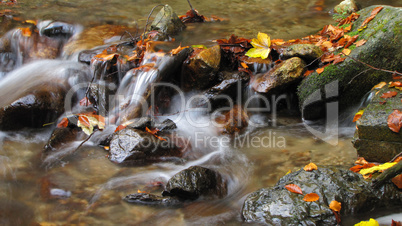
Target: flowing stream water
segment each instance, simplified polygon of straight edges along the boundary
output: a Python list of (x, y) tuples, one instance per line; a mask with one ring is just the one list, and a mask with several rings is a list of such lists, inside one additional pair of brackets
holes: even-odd
[[(315, 122), (306, 122), (297, 117), (277, 114), (276, 118), (256, 114), (250, 119), (257, 124), (273, 120), (274, 124), (265, 127), (249, 126), (245, 132), (234, 140), (221, 134), (207, 114), (189, 111), (182, 115), (165, 116), (159, 119), (169, 118), (176, 121), (179, 135), (188, 139), (192, 148), (185, 163), (158, 163), (146, 166), (122, 167), (108, 161), (104, 148), (92, 146), (92, 139), (79, 149), (75, 150), (82, 141), (75, 141), (64, 147), (62, 152), (42, 159), (42, 150), (52, 131), (50, 127), (35, 130), (27, 129), (16, 132), (1, 132), (0, 140), (0, 225), (28, 225), (34, 222), (49, 225), (89, 224), (94, 225), (215, 225), (219, 224), (242, 225), (240, 214), (241, 207), (247, 194), (260, 188), (272, 186), (290, 170), (296, 170), (311, 162), (321, 165), (334, 165), (351, 166), (357, 157), (351, 142), (355, 126), (347, 122), (354, 113), (346, 114), (345, 123), (341, 123), (331, 138), (336, 142), (325, 142), (308, 132), (307, 127), (321, 131), (325, 129), (322, 124)], [(231, 1), (192, 1), (192, 5), (203, 15), (215, 15), (229, 20), (219, 23), (192, 24), (176, 38), (184, 45), (199, 44), (211, 45), (214, 39), (227, 38), (232, 34), (252, 39), (260, 31), (270, 34), (272, 38), (298, 38), (314, 33), (332, 21), (328, 13), (338, 1), (277, 0)], [(20, 0), (16, 6), (0, 5), (0, 9), (12, 9), (24, 19), (59, 20), (77, 24), (86, 27), (107, 23), (144, 26), (151, 7), (166, 3), (172, 6), (178, 14), (184, 14), (189, 8), (187, 2), (174, 0), (168, 1), (120, 0), (98, 1), (60, 0), (54, 1)], [(200, 165), (219, 171), (228, 181), (228, 195), (222, 200), (200, 200), (187, 204), (181, 208), (160, 208), (127, 204), (121, 198), (139, 190), (160, 194), (161, 189), (151, 185), (165, 182), (176, 173), (193, 165)], [(4, 76), (0, 81), (1, 106), (8, 104), (34, 87), (47, 83), (64, 84), (67, 88), (91, 79), (91, 68), (71, 60), (59, 59), (32, 62), (24, 65)], [(155, 71), (143, 73), (128, 72), (122, 79), (118, 92), (130, 98), (134, 95), (140, 95), (155, 78)], [(359, 1), (364, 6), (380, 3), (401, 6), (400, 2), (395, 0), (379, 1)], [(73, 76), (72, 69), (84, 72), (84, 76)], [(178, 109), (180, 104), (178, 96), (171, 100)], [(247, 139), (258, 139), (257, 146)], [(191, 91), (184, 98), (191, 98)], [(132, 104), (136, 99), (127, 99)], [(164, 58), (158, 64), (164, 65)], [(50, 197), (46, 192), (50, 188)]]

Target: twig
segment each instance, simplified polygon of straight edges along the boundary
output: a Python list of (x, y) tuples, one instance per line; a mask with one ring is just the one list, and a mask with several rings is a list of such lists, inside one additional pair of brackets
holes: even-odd
[(394, 162), (396, 159), (402, 155), (402, 152), (401, 152), (395, 156), (391, 161), (390, 159), (390, 162)]
[(164, 6), (163, 4), (159, 4), (159, 5), (154, 6), (149, 14), (145, 25), (143, 34), (142, 39), (143, 40), (145, 39), (145, 35), (147, 27), (147, 26), (149, 22), (150, 17), (155, 9), (160, 6)]
[(349, 81), (348, 85), (350, 85), (355, 78), (368, 71), (369, 70), (371, 69), (367, 69), (363, 71), (362, 71), (355, 76)]
[(397, 74), (402, 76), (402, 73), (395, 71), (386, 70), (386, 69), (377, 68), (373, 66), (361, 61), (350, 56), (345, 56), (352, 59), (355, 61), (365, 65), (366, 66), (371, 68), (375, 70), (386, 72), (394, 74)]
[(194, 10), (191, 4), (190, 0), (187, 0), (188, 3), (192, 11), (194, 11)]
[(75, 153), (81, 146), (82, 148), (82, 145), (88, 141), (92, 136), (95, 132), (97, 130), (94, 130), (93, 133), (92, 133), (82, 142), (80, 144), (74, 151)]
[(322, 56), (323, 56), (327, 53), (323, 53), (321, 56), (315, 59), (303, 68), (306, 68), (310, 66), (316, 61), (317, 61), (317, 60), (322, 58)]

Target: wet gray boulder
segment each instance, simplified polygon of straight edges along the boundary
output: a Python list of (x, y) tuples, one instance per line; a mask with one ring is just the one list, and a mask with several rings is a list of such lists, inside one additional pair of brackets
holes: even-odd
[(363, 64), (351, 59), (354, 58), (378, 68), (386, 69), (392, 71), (402, 71), (402, 65), (400, 62), (402, 58), (402, 31), (401, 27), (402, 19), (402, 9), (397, 7), (385, 6), (376, 16), (373, 20), (368, 23), (367, 28), (359, 32), (358, 29), (365, 19), (369, 17), (372, 11), (376, 6), (370, 6), (358, 12), (360, 15), (359, 19), (354, 22), (353, 28), (350, 32), (345, 34), (350, 36), (359, 35), (358, 40), (364, 39), (368, 41), (362, 46), (358, 47), (354, 45), (348, 48), (352, 50), (348, 58), (341, 63), (329, 66), (320, 74), (314, 72), (303, 80), (298, 88), (299, 105), (304, 119), (308, 120), (322, 118), (326, 115), (326, 109), (327, 103), (331, 102), (338, 101), (339, 105), (339, 110), (342, 111), (352, 106), (358, 105), (362, 97), (376, 84), (380, 82), (391, 78), (393, 74), (382, 71), (373, 70)]
[(320, 49), (320, 47), (313, 44), (294, 44), (285, 49), (282, 53), (282, 58), (287, 59), (294, 57), (298, 57), (309, 63), (310, 62), (322, 56), (324, 52)]
[(109, 158), (112, 162), (120, 164), (129, 165), (141, 165), (164, 160), (171, 158), (178, 158), (182, 156), (181, 150), (173, 143), (171, 139), (166, 139), (166, 141), (162, 141), (157, 138), (149, 132), (145, 132), (140, 130), (127, 127), (114, 133), (110, 142), (110, 151)]
[(166, 185), (165, 189), (162, 194), (164, 196), (172, 196), (177, 197), (183, 200), (193, 200), (197, 199), (202, 196), (207, 198), (211, 198), (216, 197), (221, 198), (227, 195), (227, 184), (226, 182), (219, 173), (213, 170), (199, 166), (193, 166), (189, 168), (181, 171), (170, 178)]
[[(376, 210), (391, 209), (399, 205), (402, 200), (402, 194), (393, 184), (389, 183), (378, 189), (373, 188), (370, 181), (364, 180), (361, 175), (345, 169), (339, 169), (339, 167), (333, 167), (323, 168), (319, 167), (318, 169), (310, 172), (304, 171), (303, 169), (289, 174), (281, 178), (273, 188), (263, 188), (250, 194), (245, 200), (241, 214), (245, 222), (254, 223), (260, 223), (272, 225), (337, 225), (336, 217), (329, 207), (330, 202), (335, 200), (341, 203), (342, 207), (340, 213), (341, 216), (345, 216), (364, 213)], [(295, 184), (299, 186), (304, 194), (315, 193), (319, 195), (319, 200), (314, 202), (307, 202), (303, 201), (304, 195), (293, 193), (289, 191), (284, 186), (289, 184)]]
[(184, 23), (183, 23), (174, 11), (173, 8), (168, 5), (165, 5), (155, 17), (155, 18), (150, 27), (150, 31), (155, 30), (161, 32), (163, 35), (170, 36), (174, 35), (183, 30), (185, 27)]
[(285, 91), (289, 87), (300, 81), (303, 77), (303, 73), (305, 69), (305, 65), (306, 65), (304, 61), (298, 57), (293, 57), (286, 60), (281, 63), (266, 73), (257, 75), (255, 79), (251, 84), (254, 90), (260, 93), (270, 94), (274, 92)]
[[(387, 121), (390, 114), (396, 109), (402, 109), (401, 95), (401, 91), (394, 88), (390, 88), (386, 85), (379, 90), (373, 90), (373, 94), (374, 96), (366, 107), (362, 116), (356, 123), (357, 128), (354, 136), (353, 143), (360, 157), (364, 157), (367, 161), (374, 162), (385, 162), (389, 161), (402, 150), (402, 132), (397, 133), (392, 131), (389, 127)], [(382, 94), (390, 91), (394, 91), (398, 93), (395, 97), (387, 98), (381, 98)]]
[(125, 196), (123, 199), (125, 201), (132, 204), (143, 205), (159, 206), (170, 207), (177, 207), (182, 205), (183, 203), (181, 200), (176, 197), (168, 197), (170, 196), (165, 197), (144, 193), (136, 193)]

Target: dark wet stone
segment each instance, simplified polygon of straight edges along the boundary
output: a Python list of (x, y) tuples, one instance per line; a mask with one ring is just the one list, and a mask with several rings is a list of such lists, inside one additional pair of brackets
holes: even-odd
[(45, 86), (43, 87), (39, 87), (38, 90), (32, 92), (16, 100), (7, 106), (0, 109), (0, 130), (19, 130), (25, 127), (36, 128), (42, 128), (44, 124), (54, 122), (64, 111), (64, 97), (66, 92), (63, 87), (55, 86)]
[(175, 207), (180, 206), (182, 205), (182, 201), (175, 197), (165, 197), (157, 196), (152, 194), (140, 193), (136, 193), (128, 195), (122, 199), (125, 201), (133, 204), (146, 205), (158, 206), (171, 207)]
[(131, 120), (129, 125), (127, 127), (132, 129), (136, 129), (140, 130), (145, 131), (146, 128), (153, 128), (155, 123), (153, 119), (151, 117), (147, 116), (139, 118), (138, 118)]
[(115, 93), (115, 89), (111, 89), (116, 86), (112, 84), (91, 83), (89, 86), (88, 98), (89, 100), (98, 111), (97, 111), (99, 115), (108, 115), (109, 111), (109, 103), (111, 99)]
[(261, 93), (266, 93), (268, 94), (274, 91), (285, 91), (289, 86), (293, 85), (299, 81), (303, 78), (303, 73), (305, 69), (305, 62), (301, 59), (297, 57), (294, 57), (284, 61), (265, 74), (256, 75), (255, 79), (251, 84), (254, 90)]
[(156, 30), (161, 32), (166, 35), (171, 36), (176, 34), (181, 31), (185, 28), (184, 24), (169, 5), (165, 5), (155, 17), (154, 21), (153, 22), (150, 27), (150, 30)]
[(44, 147), (43, 151), (45, 152), (43, 153), (47, 153), (55, 151), (59, 148), (66, 144), (67, 143), (76, 140), (77, 136), (81, 131), (81, 129), (77, 127), (68, 127), (60, 128), (56, 127), (52, 133), (47, 143)]
[(84, 50), (79, 53), (78, 57), (78, 61), (82, 63), (86, 63), (86, 64), (90, 65), (92, 58), (97, 55), (102, 53), (104, 51), (104, 47), (99, 47), (99, 48), (88, 50)]
[(375, 85), (382, 81), (386, 81), (392, 79), (392, 73), (375, 70), (368, 70), (367, 66), (352, 59), (353, 58), (357, 59), (376, 68), (385, 68), (391, 71), (402, 71), (402, 65), (399, 60), (402, 59), (402, 30), (400, 29), (402, 20), (402, 9), (397, 7), (385, 6), (367, 26), (367, 28), (359, 32), (358, 29), (365, 19), (369, 17), (372, 11), (376, 6), (370, 6), (358, 12), (361, 16), (354, 23), (352, 31), (345, 34), (351, 36), (359, 34), (357, 41), (363, 39), (368, 41), (364, 45), (353, 49), (347, 59), (341, 63), (329, 66), (320, 74), (314, 72), (304, 79), (298, 87), (299, 106), (304, 119), (308, 120), (321, 118), (325, 117), (327, 103), (331, 102), (338, 101), (340, 111), (343, 111), (350, 107), (358, 105), (365, 94)]
[(139, 165), (151, 163), (157, 161), (165, 161), (174, 160), (170, 157), (181, 157), (182, 153), (180, 149), (169, 139), (165, 141), (160, 140), (150, 133), (146, 132), (136, 129), (128, 128), (120, 130), (114, 134), (110, 143), (110, 150), (109, 159), (113, 162), (121, 164), (134, 165)]
[(56, 37), (69, 38), (75, 34), (78, 28), (77, 26), (62, 22), (54, 21), (43, 21), (38, 25), (40, 32), (40, 34), (50, 37)]
[[(318, 170), (309, 172), (302, 170), (289, 174), (281, 178), (275, 186), (271, 188), (263, 188), (249, 195), (245, 200), (242, 211), (242, 217), (247, 222), (268, 224), (271, 225), (337, 225), (335, 216), (331, 209), (329, 209), (329, 203), (333, 200), (341, 202), (342, 206), (340, 214), (342, 216), (364, 213), (375, 210), (390, 209), (400, 205), (402, 198), (402, 194), (394, 185), (389, 183), (379, 189), (373, 189), (370, 182), (363, 179), (361, 175), (345, 169), (339, 169), (339, 167), (333, 167), (325, 168), (319, 167)], [(296, 184), (301, 188), (304, 194), (315, 193), (319, 195), (319, 200), (314, 202), (307, 202), (303, 201), (304, 195), (296, 194), (287, 190), (284, 186), (289, 184)]]
[[(389, 161), (402, 150), (402, 133), (396, 133), (390, 130), (387, 121), (389, 115), (396, 109), (402, 109), (401, 95), (401, 91), (394, 88), (390, 88), (386, 85), (379, 90), (376, 90), (372, 93), (375, 95), (370, 101), (364, 111), (363, 115), (356, 123), (357, 130), (356, 130), (353, 142), (359, 156), (364, 157), (367, 161), (378, 162), (385, 162)], [(384, 99), (380, 96), (389, 91), (394, 91), (399, 93), (394, 97)], [(379, 103), (386, 101), (386, 103), (381, 104)]]
[(283, 58), (288, 59), (294, 57), (298, 57), (309, 63), (310, 62), (319, 58), (323, 55), (323, 51), (320, 48), (320, 47), (313, 44), (294, 44), (285, 49), (282, 53)]
[(218, 45), (201, 51), (194, 56), (190, 56), (190, 58), (183, 63), (182, 73), (183, 85), (185, 89), (190, 90), (196, 89), (201, 90), (206, 88), (210, 85), (214, 83), (218, 80), (217, 72), (219, 69), (221, 57), (221, 50), (219, 45)]
[(178, 197), (185, 200), (194, 200), (202, 196), (208, 198), (216, 197), (221, 198), (227, 195), (227, 183), (218, 172), (199, 166), (194, 166), (181, 171), (170, 178), (162, 194), (164, 196), (173, 196)]
[(164, 120), (162, 123), (161, 123), (158, 125), (156, 125), (156, 128), (160, 130), (160, 132), (171, 132), (176, 129), (177, 129), (177, 125), (171, 120), (169, 119)]

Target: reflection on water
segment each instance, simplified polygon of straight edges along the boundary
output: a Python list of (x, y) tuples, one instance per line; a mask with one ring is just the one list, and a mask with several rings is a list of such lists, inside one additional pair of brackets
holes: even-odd
[[(182, 164), (160, 163), (147, 166), (129, 167), (120, 167), (107, 160), (107, 152), (101, 148), (90, 146), (91, 142), (75, 151), (80, 142), (73, 143), (64, 147), (68, 155), (59, 156), (53, 155), (43, 158), (42, 149), (50, 134), (50, 128), (39, 131), (21, 131), (17, 133), (1, 133), (0, 162), (0, 225), (27, 225), (31, 222), (43, 223), (50, 222), (59, 225), (83, 223), (93, 225), (126, 225), (149, 224), (168, 225), (241, 223), (239, 212), (245, 196), (259, 188), (271, 186), (290, 170), (294, 171), (311, 162), (321, 165), (351, 165), (357, 156), (350, 141), (354, 127), (339, 128), (340, 137), (337, 145), (333, 146), (314, 137), (306, 129), (303, 123), (296, 118), (278, 117), (278, 127), (258, 128), (251, 128), (234, 142), (224, 143), (225, 136), (220, 136), (216, 146), (196, 145), (196, 132), (202, 132), (204, 140), (207, 136), (217, 136), (219, 132), (212, 127), (198, 130), (182, 121), (177, 122), (180, 135), (191, 138), (194, 149), (189, 161)], [(322, 26), (332, 21), (327, 13), (338, 1), (331, 0), (323, 1), (296, 0), (292, 1), (276, 0), (267, 1), (261, 0), (210, 1), (192, 0), (193, 6), (207, 16), (216, 15), (230, 20), (221, 23), (189, 25), (186, 30), (177, 39), (185, 45), (209, 43), (214, 39), (228, 37), (231, 33), (248, 38), (254, 37), (258, 31), (266, 32), (274, 38), (288, 39), (304, 36), (319, 30)], [(19, 0), (17, 6), (8, 6), (0, 5), (0, 10), (8, 7), (25, 19), (54, 19), (80, 24), (87, 27), (104, 23), (127, 24), (143, 26), (151, 8), (157, 4), (168, 3), (180, 14), (184, 14), (189, 8), (186, 1), (134, 0), (82, 1), (78, 0), (60, 1)], [(160, 194), (161, 189), (158, 185), (165, 183), (172, 175), (192, 165), (201, 165), (218, 170), (229, 181), (229, 195), (222, 200), (198, 201), (186, 204), (181, 208), (170, 209), (131, 205), (122, 201), (122, 197), (140, 190)], [(46, 74), (42, 73), (35, 77), (15, 77), (11, 87), (3, 80), (0, 87), (9, 93), (19, 84), (35, 86), (48, 79)], [(55, 73), (59, 64), (75, 66), (73, 62), (54, 61), (53, 70), (46, 69)], [(386, 1), (366, 1), (361, 3), (365, 5), (382, 3)], [(402, 4), (395, 0), (389, 0), (385, 2), (397, 6)], [(57, 164), (43, 164), (43, 160), (54, 163), (56, 159)], [(60, 79), (66, 79), (63, 73), (58, 75)], [(252, 138), (258, 140), (257, 145), (253, 144)], [(9, 99), (1, 97), (4, 104)], [(42, 67), (37, 61), (34, 67)], [(261, 117), (255, 121), (268, 120)], [(195, 118), (204, 119), (197, 114)]]

